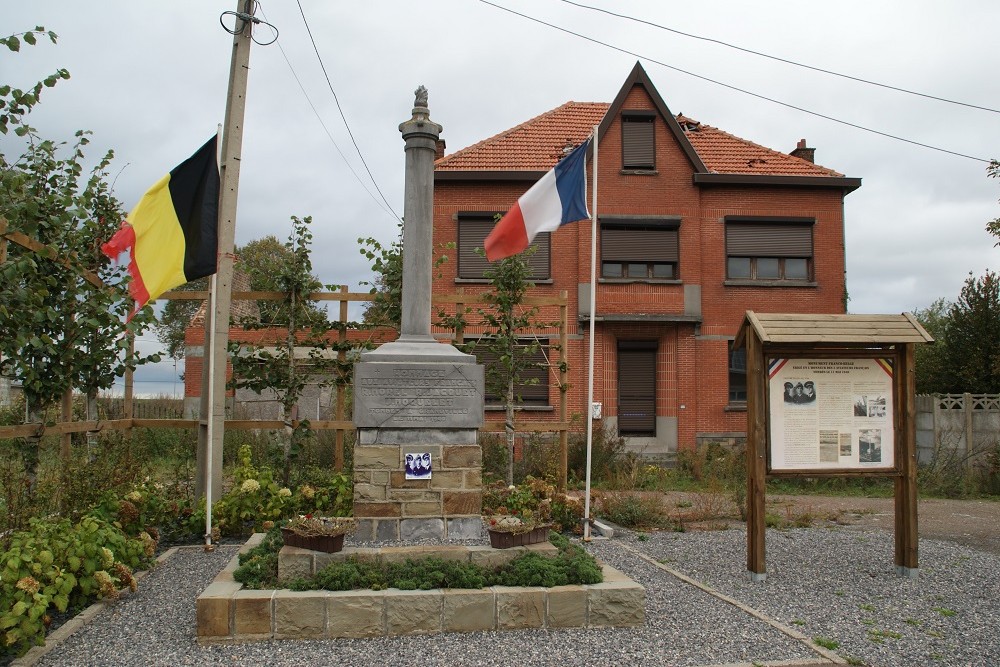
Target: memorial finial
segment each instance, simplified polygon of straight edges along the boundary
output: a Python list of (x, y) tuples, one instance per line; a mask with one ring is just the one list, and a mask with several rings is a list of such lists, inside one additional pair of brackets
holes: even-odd
[(422, 107), (426, 108), (428, 104), (428, 92), (427, 88), (421, 85), (414, 91), (415, 95), (414, 107)]

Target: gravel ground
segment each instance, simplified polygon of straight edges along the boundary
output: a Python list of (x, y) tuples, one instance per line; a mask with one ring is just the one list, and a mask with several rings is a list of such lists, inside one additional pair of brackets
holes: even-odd
[[(749, 583), (745, 569), (745, 532), (737, 529), (698, 533), (619, 534), (614, 540), (590, 543), (595, 555), (630, 575), (646, 587), (646, 626), (634, 629), (527, 631), (355, 640), (269, 642), (199, 648), (195, 638), (195, 599), (237, 549), (226, 546), (209, 555), (196, 548), (179, 551), (142, 580), (139, 591), (114, 604), (42, 658), (39, 665), (292, 665), (315, 664), (362, 665), (567, 665), (728, 665), (816, 663), (824, 659), (793, 634), (827, 638), (839, 643), (836, 653), (867, 665), (1000, 665), (1000, 557), (961, 546), (922, 539), (918, 580), (901, 579), (894, 572), (892, 535), (878, 530), (812, 528), (767, 532), (768, 579), (762, 583)], [(675, 576), (674, 569), (739, 602), (731, 603)]]

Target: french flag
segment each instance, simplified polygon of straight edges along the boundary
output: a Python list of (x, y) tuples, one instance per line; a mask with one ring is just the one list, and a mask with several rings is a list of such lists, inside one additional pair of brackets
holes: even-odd
[(529, 189), (497, 224), (485, 240), (484, 245), (487, 259), (491, 262), (517, 254), (527, 249), (538, 233), (556, 231), (561, 225), (589, 218), (586, 200), (586, 153), (590, 143), (590, 138), (564, 158)]

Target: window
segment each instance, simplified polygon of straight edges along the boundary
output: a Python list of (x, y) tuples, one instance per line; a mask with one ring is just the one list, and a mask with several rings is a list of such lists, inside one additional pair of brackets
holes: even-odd
[[(549, 368), (547, 358), (547, 344), (543, 341), (529, 359), (529, 366), (521, 374), (522, 382), (515, 385), (514, 392), (520, 406), (541, 407), (549, 407)], [(490, 387), (490, 368), (496, 361), (496, 354), (478, 345), (474, 351), (478, 362), (486, 366), (487, 380), (486, 384), (485, 405), (490, 406), (504, 405), (504, 394)], [(530, 340), (524, 340), (525, 345), (535, 342)]]
[(621, 436), (642, 436), (651, 437), (656, 435), (656, 363), (657, 341), (618, 341), (618, 431)]
[(655, 120), (656, 116), (654, 112), (624, 112), (622, 116), (622, 131), (623, 169), (637, 169), (650, 170), (655, 169)]
[[(459, 213), (458, 218), (458, 258), (457, 277), (463, 279), (483, 279), (489, 263), (484, 256), (477, 253), (475, 248), (482, 248), (485, 239), (494, 226), (494, 213), (475, 213), (467, 214)], [(550, 278), (550, 232), (544, 232), (537, 235), (531, 245), (538, 249), (527, 258), (532, 270), (531, 280), (546, 280)]]
[(746, 352), (745, 348), (734, 348), (732, 340), (728, 342), (728, 371), (729, 403), (745, 403), (747, 399)]
[(601, 225), (601, 275), (605, 278), (640, 279), (676, 279), (678, 275), (677, 267), (679, 255), (678, 244), (678, 221), (674, 220), (604, 220)]
[(741, 218), (734, 217), (726, 219), (727, 280), (765, 281), (791, 281), (806, 282), (812, 280), (813, 258), (813, 219), (784, 219), (762, 220), (755, 218)]

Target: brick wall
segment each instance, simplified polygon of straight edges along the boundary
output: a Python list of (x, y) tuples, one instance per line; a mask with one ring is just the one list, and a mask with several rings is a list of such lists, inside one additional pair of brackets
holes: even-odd
[[(693, 182), (694, 167), (662, 118), (655, 123), (656, 174), (626, 174), (621, 171), (621, 118), (614, 120), (599, 142), (598, 215), (680, 215), (679, 242), (680, 246), (679, 281), (675, 283), (600, 283), (597, 292), (598, 316), (646, 314), (654, 318), (685, 315), (685, 286), (700, 286), (702, 322), (597, 323), (595, 341), (595, 401), (602, 402), (605, 417), (617, 416), (617, 340), (659, 340), (657, 359), (657, 416), (677, 417), (677, 447), (693, 448), (699, 438), (730, 437), (745, 430), (746, 412), (728, 408), (728, 340), (734, 337), (746, 311), (844, 313), (843, 192), (837, 188), (716, 185), (697, 187)], [(814, 217), (814, 287), (738, 287), (725, 285), (725, 215)], [(552, 283), (536, 285), (535, 293), (556, 297), (564, 289), (569, 295), (570, 414), (586, 414), (587, 321), (579, 321), (579, 285), (590, 281), (591, 224), (583, 222), (565, 226), (552, 235)], [(435, 184), (434, 246), (457, 242), (457, 214), (463, 211), (508, 210), (531, 182), (442, 180)], [(451, 293), (456, 287), (456, 250), (438, 251), (452, 256), (433, 283), (435, 294)], [(628, 110), (656, 110), (645, 89), (637, 85), (630, 91), (622, 108)], [(557, 407), (560, 395), (552, 376), (550, 402)], [(483, 291), (486, 285), (460, 283), (469, 294)], [(546, 419), (544, 412), (531, 418)]]

